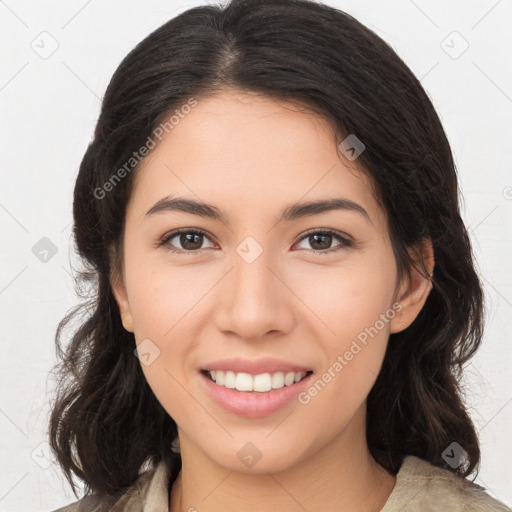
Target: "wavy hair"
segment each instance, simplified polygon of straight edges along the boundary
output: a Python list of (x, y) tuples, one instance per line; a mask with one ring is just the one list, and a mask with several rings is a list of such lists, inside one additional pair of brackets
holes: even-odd
[[(339, 137), (355, 134), (367, 148), (357, 159), (358, 166), (370, 176), (377, 198), (386, 213), (399, 276), (409, 276), (413, 267), (429, 275), (417, 252), (420, 241), (430, 239), (435, 255), (432, 289), (419, 315), (405, 331), (391, 334), (380, 374), (367, 398), (367, 442), (374, 460), (395, 475), (406, 455), (414, 455), (465, 477), (481, 464), (477, 433), (466, 409), (460, 380), (464, 364), (474, 355), (482, 339), (484, 304), (481, 284), (475, 268), (469, 237), (460, 215), (457, 173), (447, 137), (432, 103), (417, 78), (386, 42), (344, 11), (311, 0), (233, 0), (226, 4), (193, 7), (165, 23), (140, 42), (122, 61), (107, 87), (95, 131), (81, 162), (74, 190), (74, 245), (84, 267), (76, 272), (76, 289), (84, 301), (61, 320), (56, 331), (57, 389), (49, 421), (49, 442), (76, 496), (74, 477), (85, 483), (86, 492), (115, 497), (133, 483), (143, 469), (165, 460), (171, 472), (171, 486), (181, 467), (180, 453), (171, 449), (177, 438), (177, 426), (153, 394), (134, 355), (135, 336), (123, 328), (111, 285), (112, 271), (121, 267), (125, 216), (138, 166), (134, 164), (105, 194), (105, 186), (147, 141), (162, 121), (191, 98), (199, 100), (228, 88), (259, 93), (269, 98), (299, 103), (328, 121)], [(441, 454), (455, 440), (467, 451), (466, 464), (453, 468), (445, 463)], [(63, 348), (63, 332), (77, 318), (68, 344)]]

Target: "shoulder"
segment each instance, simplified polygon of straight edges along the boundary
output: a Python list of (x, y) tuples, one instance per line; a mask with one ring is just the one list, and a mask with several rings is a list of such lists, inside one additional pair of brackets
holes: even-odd
[(88, 495), (81, 499), (58, 509), (51, 511), (54, 512), (140, 512), (143, 510), (168, 510), (168, 494), (167, 487), (169, 474), (164, 462), (160, 462), (159, 464), (141, 473), (135, 483), (116, 496), (103, 496), (95, 494)]
[(453, 512), (512, 512), (512, 510), (488, 494), (484, 488), (459, 475), (453, 473), (446, 469), (440, 468), (420, 458), (413, 456), (406, 456), (398, 473), (395, 487), (381, 512), (394, 512), (400, 510), (404, 512), (412, 511), (423, 512), (432, 512), (440, 510), (449, 510)]

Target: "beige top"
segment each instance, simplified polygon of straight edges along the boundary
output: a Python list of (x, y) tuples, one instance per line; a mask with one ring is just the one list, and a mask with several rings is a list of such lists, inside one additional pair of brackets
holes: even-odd
[[(512, 512), (512, 510), (489, 495), (484, 488), (445, 469), (440, 468), (415, 456), (406, 456), (397, 475), (396, 485), (380, 512)], [(169, 512), (168, 504), (169, 500), (168, 488), (169, 476), (165, 466), (162, 461), (158, 466), (142, 473), (132, 487), (127, 490), (109, 511), (111, 512)], [(89, 496), (52, 512), (93, 512), (102, 510), (100, 501), (93, 496)]]

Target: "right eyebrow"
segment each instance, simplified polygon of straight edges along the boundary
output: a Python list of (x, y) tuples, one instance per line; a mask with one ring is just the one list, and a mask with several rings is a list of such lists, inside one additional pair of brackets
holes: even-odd
[(366, 210), (359, 204), (345, 198), (335, 198), (333, 199), (328, 199), (294, 204), (287, 207), (283, 212), (277, 221), (278, 222), (289, 221), (308, 216), (316, 215), (330, 211), (337, 210), (341, 210), (354, 211), (362, 214), (369, 223), (374, 224)]
[[(374, 225), (367, 211), (359, 204), (345, 198), (334, 198), (293, 204), (289, 205), (282, 211), (281, 215), (277, 218), (276, 223), (287, 222), (308, 216), (316, 215), (330, 211), (338, 210), (353, 211), (357, 212), (364, 216), (369, 223)], [(229, 218), (228, 214), (215, 206), (202, 202), (180, 197), (174, 197), (168, 196), (158, 201), (145, 215), (148, 216), (158, 213), (168, 211), (180, 211), (223, 222), (229, 225)]]

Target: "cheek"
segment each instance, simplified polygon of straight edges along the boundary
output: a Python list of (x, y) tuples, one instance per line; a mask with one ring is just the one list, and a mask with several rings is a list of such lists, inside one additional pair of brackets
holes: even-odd
[(131, 311), (133, 316), (136, 335), (147, 337), (154, 337), (163, 341), (170, 339), (178, 330), (181, 337), (187, 337), (187, 332), (193, 325), (193, 320), (201, 298), (211, 286), (208, 279), (199, 279), (197, 270), (190, 267), (178, 267), (174, 268), (164, 263), (161, 256), (157, 261), (142, 253), (140, 258), (133, 257), (128, 273), (129, 279), (127, 283), (129, 290)]
[[(209, 430), (208, 419), (187, 382), (185, 377), (182, 372), (180, 362), (174, 365), (170, 364), (163, 350), (162, 355), (150, 366), (141, 365), (146, 380), (156, 398), (166, 412), (176, 423), (187, 431), (193, 431), (197, 428), (205, 430)], [(181, 356), (173, 354), (174, 361)]]
[(132, 282), (138, 291), (133, 294), (134, 299), (131, 303), (134, 321), (136, 344), (152, 342), (148, 345), (159, 354), (150, 365), (144, 365), (141, 357), (142, 369), (146, 379), (156, 397), (168, 414), (179, 424), (187, 425), (187, 417), (199, 417), (201, 411), (194, 409), (198, 405), (191, 397), (188, 381), (191, 364), (190, 354), (193, 353), (198, 337), (197, 331), (198, 323), (195, 317), (195, 308), (202, 294), (198, 286), (192, 286), (190, 279), (182, 279), (180, 273), (153, 267), (144, 269), (141, 265), (138, 269), (140, 278)]
[[(293, 277), (294, 281), (293, 288), (297, 295), (307, 307), (307, 318), (311, 317), (310, 326), (314, 327), (317, 335), (322, 334), (320, 339), (329, 340), (339, 348), (378, 321), (381, 314), (385, 314), (392, 305), (395, 276), (393, 261), (383, 258), (379, 261), (374, 257), (362, 257), (347, 264), (329, 268), (321, 265), (313, 271), (304, 272)], [(382, 327), (379, 322), (378, 327)]]
[[(159, 400), (170, 394), (175, 397), (173, 403), (180, 404), (180, 388), (179, 383), (184, 381), (185, 364), (188, 360), (188, 355), (193, 348), (197, 337), (194, 332), (197, 321), (194, 321), (194, 307), (204, 293), (193, 276), (161, 265), (156, 265), (143, 255), (137, 259), (137, 254), (133, 253), (132, 260), (126, 262), (127, 287), (130, 300), (130, 307), (134, 324), (134, 333), (137, 345), (144, 348), (139, 350), (139, 356), (146, 379)], [(146, 364), (141, 354), (147, 349), (152, 360), (151, 364)]]
[[(317, 403), (328, 402), (344, 404), (348, 411), (354, 411), (366, 397), (374, 383), (380, 370), (385, 353), (389, 336), (390, 323), (396, 312), (392, 307), (395, 278), (394, 259), (376, 258), (360, 259), (348, 266), (321, 271), (313, 275), (304, 274), (300, 295), (307, 298), (307, 307), (315, 313), (308, 326), (312, 338), (318, 341), (325, 356), (317, 388), (323, 396)], [(327, 413), (336, 417), (340, 412), (334, 410)]]

